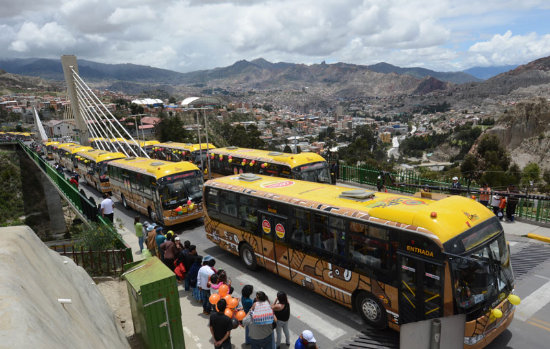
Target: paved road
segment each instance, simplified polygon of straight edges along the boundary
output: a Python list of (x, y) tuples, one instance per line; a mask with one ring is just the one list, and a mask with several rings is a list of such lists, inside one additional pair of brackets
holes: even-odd
[[(360, 317), (347, 309), (320, 296), (304, 290), (297, 285), (263, 270), (252, 272), (246, 269), (238, 257), (220, 249), (206, 238), (201, 220), (178, 226), (175, 230), (183, 240), (188, 240), (197, 245), (199, 254), (213, 256), (217, 261), (216, 267), (225, 269), (232, 280), (235, 288), (235, 296), (239, 296), (243, 285), (252, 284), (255, 290), (262, 290), (272, 299), (280, 289), (288, 293), (291, 304), (291, 317), (289, 325), (291, 335), (290, 342), (294, 342), (301, 331), (310, 328), (314, 333), (320, 348), (334, 348), (352, 338), (365, 327)], [(521, 256), (532, 256), (536, 263), (532, 268), (527, 260), (524, 276), (516, 281), (516, 292), (522, 299), (522, 304), (518, 308), (518, 314), (508, 329), (487, 347), (491, 349), (504, 348), (550, 348), (550, 256), (546, 260), (535, 253), (542, 248), (550, 249), (550, 245), (523, 237), (529, 229), (535, 229), (530, 225), (518, 223), (514, 225), (504, 225), (510, 243), (514, 263), (519, 264)], [(193, 300), (190, 294), (186, 292), (179, 285), (184, 330), (187, 349), (200, 348), (211, 348), (210, 333), (207, 327), (208, 320), (202, 313), (202, 306)], [(118, 202), (115, 207), (115, 219), (125, 227), (132, 228), (132, 222), (136, 212), (124, 209)], [(129, 228), (120, 231), (134, 250), (134, 256), (139, 259), (137, 239)], [(244, 344), (244, 330), (240, 328), (232, 332), (232, 342), (235, 348), (248, 348)], [(99, 192), (85, 185), (81, 185), (89, 194), (96, 196), (99, 204)], [(391, 332), (387, 335), (393, 336), (398, 334)]]

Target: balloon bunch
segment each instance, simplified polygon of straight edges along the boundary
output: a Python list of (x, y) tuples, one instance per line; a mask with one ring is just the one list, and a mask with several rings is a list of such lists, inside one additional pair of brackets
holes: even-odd
[(250, 162), (250, 166), (254, 166), (256, 162), (257, 161), (253, 160)]
[(261, 166), (261, 168), (265, 168), (268, 167), (268, 163), (262, 163)]
[(228, 161), (230, 164), (233, 160), (231, 155), (229, 155), (228, 157)]
[(209, 297), (209, 301), (212, 305), (216, 306), (216, 310), (218, 310), (216, 305), (222, 297), (226, 302), (227, 306), (224, 312), (224, 314), (230, 318), (235, 317), (237, 321), (242, 321), (246, 315), (246, 314), (243, 310), (235, 311), (239, 304), (239, 298), (233, 298), (229, 293), (228, 295), (229, 290), (229, 286), (224, 284), (219, 287), (218, 292), (213, 294)]

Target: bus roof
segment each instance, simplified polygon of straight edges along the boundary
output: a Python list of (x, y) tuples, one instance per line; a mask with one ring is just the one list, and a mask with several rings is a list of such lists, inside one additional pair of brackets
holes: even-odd
[(77, 153), (75, 152), (82, 151), (92, 149), (94, 148), (87, 146), (83, 146), (79, 144), (66, 144), (58, 147), (58, 149), (61, 149), (72, 154)]
[[(151, 140), (143, 141), (141, 140), (137, 142), (139, 143), (140, 147), (151, 146), (158, 145), (160, 142), (156, 140)], [(132, 143), (129, 144), (133, 144), (133, 141)]]
[(129, 158), (119, 159), (109, 162), (109, 166), (114, 166), (145, 174), (151, 175), (158, 179), (172, 174), (195, 170), (199, 170), (199, 168), (191, 163), (186, 161), (174, 162), (162, 161), (155, 159), (150, 159), (142, 157), (131, 157)]
[(205, 182), (205, 186), (216, 187), (242, 192), (239, 187), (253, 190), (246, 193), (262, 197), (273, 193), (281, 200), (293, 205), (305, 208), (316, 208), (322, 211), (328, 211), (353, 218), (359, 218), (393, 226), (400, 226), (407, 229), (428, 232), (438, 237), (442, 243), (494, 216), (492, 212), (482, 205), (468, 198), (457, 196), (451, 196), (438, 200), (414, 197), (405, 195), (377, 192), (372, 192), (373, 196), (363, 199), (351, 198), (344, 192), (356, 191), (351, 188), (326, 184), (256, 175), (251, 175), (257, 180), (246, 180), (239, 176), (233, 175), (210, 180)]
[(94, 149), (88, 149), (84, 150), (79, 150), (76, 154), (82, 157), (95, 162), (98, 163), (109, 160), (118, 159), (126, 157), (123, 153), (115, 152), (107, 152), (102, 150)]
[(321, 156), (312, 152), (304, 152), (296, 154), (271, 151), (245, 148), (231, 147), (227, 147), (223, 148), (219, 148), (209, 151), (214, 154), (230, 155), (258, 161), (259, 162), (267, 162), (282, 165), (287, 165), (292, 168), (306, 164), (316, 162), (327, 161)]
[(100, 141), (105, 142), (106, 140), (107, 139), (100, 137), (96, 137), (98, 138), (89, 138), (88, 140), (91, 144), (91, 142)]
[(169, 141), (170, 142), (165, 142), (157, 144), (155, 145), (158, 147), (163, 147), (172, 149), (183, 150), (192, 152), (197, 151), (200, 149), (204, 150), (209, 149), (214, 149), (216, 148), (213, 144), (209, 143), (202, 143), (198, 144), (186, 143), (173, 142)]
[(60, 143), (57, 141), (48, 141), (44, 143), (45, 146), (56, 145)]

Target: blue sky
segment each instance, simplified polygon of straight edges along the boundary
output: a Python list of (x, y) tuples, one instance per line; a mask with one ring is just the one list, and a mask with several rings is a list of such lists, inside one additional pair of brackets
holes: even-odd
[(143, 0), (22, 0), (4, 2), (0, 14), (0, 58), (30, 57), (58, 58), (64, 54), (75, 54), (78, 58), (108, 63), (136, 63), (185, 72), (226, 66), (242, 59), (250, 60), (261, 57), (273, 62), (286, 62), (312, 64), (324, 61), (360, 64), (374, 64), (382, 61), (405, 67), (418, 66), (441, 71), (454, 71), (476, 66), (521, 64), (550, 55), (550, 0), (532, 0), (515, 1), (505, 0), (262, 0), (158, 0), (154, 2)]

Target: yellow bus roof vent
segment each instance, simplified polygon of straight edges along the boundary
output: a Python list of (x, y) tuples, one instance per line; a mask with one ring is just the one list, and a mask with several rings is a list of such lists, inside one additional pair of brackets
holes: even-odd
[(242, 173), (239, 175), (239, 179), (242, 180), (251, 182), (253, 181), (260, 180), (261, 178), (261, 177), (253, 173)]
[(235, 150), (239, 148), (240, 147), (232, 146), (228, 146), (230, 147), (226, 147), (226, 149), (231, 150)]
[(135, 157), (128, 157), (123, 159), (126, 161), (134, 160), (137, 158)]
[(345, 191), (341, 193), (339, 197), (342, 198), (348, 199), (359, 200), (363, 201), (368, 199), (372, 199), (375, 195), (375, 192), (363, 190), (364, 189), (357, 189), (355, 190)]
[(154, 166), (162, 166), (166, 164), (162, 162), (161, 162), (153, 162), (149, 165)]

